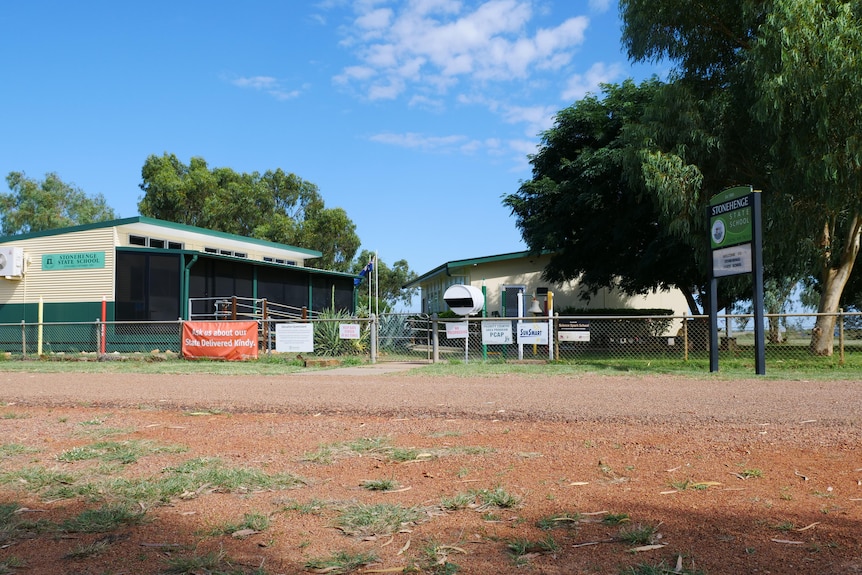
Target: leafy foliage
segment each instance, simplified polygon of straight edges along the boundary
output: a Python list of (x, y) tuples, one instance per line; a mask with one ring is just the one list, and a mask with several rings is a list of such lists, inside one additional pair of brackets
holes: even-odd
[(11, 193), (0, 195), (0, 223), (3, 235), (13, 235), (41, 231), (116, 219), (115, 213), (107, 204), (104, 197), (100, 194), (89, 196), (82, 190), (61, 180), (56, 173), (48, 173), (42, 181), (27, 178), (23, 172), (11, 172), (6, 179)]
[(550, 281), (578, 280), (593, 294), (602, 288), (616, 286), (631, 294), (643, 294), (655, 289), (679, 288), (689, 295), (695, 284), (705, 279), (690, 249), (658, 225), (660, 216), (657, 206), (646, 193), (643, 178), (626, 167), (638, 160), (639, 138), (638, 126), (648, 104), (655, 98), (660, 86), (659, 81), (651, 80), (637, 86), (631, 80), (619, 85), (603, 85), (603, 100), (591, 95), (559, 112), (554, 127), (543, 134), (540, 152), (532, 157), (533, 178), (521, 185), (519, 191), (504, 198), (504, 204), (511, 208), (523, 237), (533, 252), (551, 251), (552, 257), (543, 275)]
[(143, 166), (141, 188), (145, 193), (138, 206), (141, 215), (321, 251), (322, 257), (308, 261), (310, 266), (346, 272), (360, 244), (354, 225), (342, 208), (327, 209), (316, 185), (278, 169), (265, 172), (239, 173), (229, 168), (209, 168), (204, 158), (193, 157), (187, 166), (174, 155), (165, 153), (161, 156), (150, 155)]

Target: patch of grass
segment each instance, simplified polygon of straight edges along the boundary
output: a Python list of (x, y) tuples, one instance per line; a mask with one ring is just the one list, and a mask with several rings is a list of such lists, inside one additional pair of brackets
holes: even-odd
[(338, 551), (325, 558), (313, 558), (307, 561), (304, 565), (306, 569), (321, 573), (336, 574), (345, 574), (356, 570), (363, 566), (378, 560), (377, 555), (372, 552), (366, 553), (351, 553), (344, 551)]
[(777, 524), (773, 525), (773, 529), (784, 532), (792, 531), (795, 527), (794, 523), (789, 521), (784, 521)]
[(653, 564), (643, 563), (633, 566), (626, 567), (619, 571), (620, 575), (707, 575), (704, 571), (697, 569), (689, 569), (679, 565), (671, 567), (663, 561)]
[(560, 528), (576, 528), (579, 522), (582, 518), (581, 514), (574, 512), (576, 513), (568, 513), (556, 514), (539, 519), (536, 523), (536, 525), (539, 529), (546, 530), (550, 530)]
[(450, 511), (454, 511), (467, 508), (475, 502), (475, 496), (470, 493), (459, 493), (451, 497), (443, 497), (441, 500), (440, 507), (445, 510)]
[(399, 485), (396, 480), (390, 478), (388, 479), (366, 480), (361, 484), (364, 489), (372, 491), (390, 491), (396, 489)]
[(764, 475), (763, 474), (762, 470), (754, 468), (756, 469), (745, 469), (737, 475), (743, 479), (760, 478)]
[(89, 420), (83, 421), (78, 423), (79, 426), (96, 426), (103, 425), (106, 419), (111, 416), (107, 416), (104, 418), (96, 418)]
[(110, 547), (111, 541), (107, 537), (88, 544), (79, 544), (64, 556), (64, 558), (71, 559), (84, 559), (100, 555)]
[(167, 482), (172, 484), (172, 490), (194, 491), (201, 485), (206, 484), (215, 489), (231, 492), (243, 492), (266, 489), (279, 490), (295, 488), (306, 484), (306, 481), (295, 475), (288, 473), (268, 474), (260, 470), (252, 468), (235, 468), (225, 467), (218, 458), (196, 458), (185, 462), (178, 466), (165, 468), (162, 472), (168, 475)]
[(67, 484), (73, 484), (78, 479), (74, 475), (56, 470), (52, 469), (47, 469), (41, 466), (34, 466), (8, 472), (0, 472), (0, 484), (14, 484), (32, 493), (38, 493), (47, 487)]
[(300, 503), (299, 501), (291, 500), (287, 501), (282, 507), (282, 511), (295, 511), (301, 514), (306, 515), (306, 514), (317, 515), (321, 513), (328, 506), (326, 502), (317, 499), (313, 499), (305, 503)]
[(392, 461), (401, 463), (409, 461), (414, 461), (424, 456), (426, 459), (432, 456), (432, 454), (413, 448), (402, 448), (394, 447), (384, 452), (387, 458)]
[(0, 445), (0, 459), (30, 453), (37, 452), (37, 449), (28, 447), (24, 445), (15, 443), (9, 443)]
[(25, 419), (31, 417), (26, 414), (17, 413), (17, 412), (10, 411), (8, 412), (4, 412), (1, 417), (6, 420), (19, 419)]
[(20, 569), (26, 567), (25, 562), (21, 559), (15, 556), (11, 556), (0, 560), (0, 575), (4, 575), (13, 573), (13, 570)]
[(618, 525), (630, 522), (630, 516), (625, 513), (621, 513), (615, 514), (613, 513), (609, 513), (602, 518), (602, 523), (609, 525)]
[(140, 457), (153, 454), (170, 453), (180, 453), (188, 450), (187, 446), (177, 445), (160, 445), (155, 442), (146, 440), (131, 440), (119, 442), (109, 441), (98, 442), (91, 445), (76, 447), (65, 451), (57, 456), (57, 460), (64, 462), (73, 462), (97, 459), (106, 462), (118, 462), (124, 464), (136, 463)]
[(204, 531), (204, 534), (211, 536), (229, 535), (233, 535), (241, 531), (248, 530), (256, 532), (260, 532), (269, 528), (271, 524), (271, 520), (269, 516), (258, 513), (245, 513), (241, 521), (232, 523), (227, 523), (213, 529)]
[(548, 554), (556, 554), (559, 550), (559, 544), (549, 535), (543, 539), (536, 541), (531, 541), (526, 539), (520, 538), (511, 541), (507, 543), (509, 554), (515, 565), (522, 566), (527, 564), (529, 559), (537, 555)]
[(92, 428), (77, 430), (76, 435), (85, 436), (96, 438), (102, 438), (120, 435), (126, 435), (135, 432), (135, 428), (131, 427), (119, 428), (121, 427), (94, 427)]
[(59, 531), (69, 533), (101, 533), (113, 531), (125, 526), (140, 524), (144, 519), (145, 513), (121, 504), (114, 504), (84, 511), (74, 517), (61, 522), (58, 526)]
[(478, 508), (483, 509), (492, 507), (505, 509), (518, 507), (521, 503), (523, 499), (517, 495), (511, 494), (499, 486), (492, 490), (485, 489), (477, 490), (471, 492), (479, 503)]
[(391, 504), (360, 504), (352, 505), (341, 511), (335, 522), (336, 526), (345, 534), (358, 537), (371, 534), (384, 535), (392, 534), (407, 525), (418, 523), (427, 517), (426, 513), (421, 509), (416, 507), (407, 507)]
[(457, 545), (444, 545), (432, 540), (422, 550), (423, 555), (419, 567), (422, 572), (427, 572), (436, 575), (452, 575), (460, 570), (459, 566), (455, 563), (449, 561), (450, 555), (459, 554), (466, 554), (466, 551)]
[(201, 573), (226, 573), (225, 568), (230, 568), (226, 553), (222, 550), (217, 551), (213, 551), (203, 555), (193, 555), (189, 557), (173, 557), (169, 558), (165, 561), (167, 568), (163, 573), (178, 575), (189, 575)]
[(654, 543), (657, 533), (658, 527), (651, 524), (637, 524), (627, 527), (621, 528), (617, 535), (616, 539), (629, 544), (638, 545), (646, 545)]

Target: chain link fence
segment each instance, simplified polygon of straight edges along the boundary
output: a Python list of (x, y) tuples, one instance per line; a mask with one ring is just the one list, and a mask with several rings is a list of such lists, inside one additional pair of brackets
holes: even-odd
[[(707, 316), (597, 316), (439, 319), (423, 314), (384, 314), (377, 318), (342, 317), (257, 321), (260, 354), (295, 353), (305, 357), (354, 358), (360, 361), (415, 361), (518, 362), (541, 361), (612, 363), (622, 361), (682, 363), (709, 359), (709, 322)], [(82, 355), (95, 357), (154, 353), (182, 355), (183, 322), (94, 322), (84, 323), (32, 323), (0, 324), (0, 350), (8, 356), (30, 356)], [(818, 314), (767, 315), (764, 324), (767, 366), (813, 361), (810, 349), (811, 332)], [(719, 316), (719, 361), (754, 362), (755, 342), (752, 317), (747, 315)], [(850, 356), (862, 362), (862, 313), (837, 313), (832, 355), (821, 360), (841, 364)], [(303, 326), (301, 348), (292, 349), (298, 340), (291, 340), (293, 330), (286, 326)], [(279, 339), (286, 332), (288, 340)]]

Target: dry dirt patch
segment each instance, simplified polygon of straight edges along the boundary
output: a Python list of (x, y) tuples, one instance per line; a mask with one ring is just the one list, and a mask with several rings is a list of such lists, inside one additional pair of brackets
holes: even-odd
[[(231, 393), (213, 376), (113, 376), (113, 387), (99, 377), (73, 376), (64, 379), (27, 375), (29, 388), (7, 387), (0, 413), (0, 505), (15, 511), (0, 532), (0, 570), (28, 573), (150, 574), (185, 566), (188, 573), (267, 573), (338, 572), (326, 561), (340, 556), (367, 559), (355, 572), (496, 573), (620, 573), (625, 566), (660, 565), (690, 573), (862, 573), (862, 461), (856, 408), (833, 400), (840, 395), (855, 401), (853, 388), (842, 384), (788, 384), (798, 397), (775, 393), (754, 406), (745, 388), (730, 384), (714, 397), (703, 390), (716, 382), (674, 380), (677, 397), (664, 393), (667, 378), (587, 378), (556, 382), (558, 393), (548, 381), (498, 379), (457, 382), (401, 376), (366, 378), (234, 378)], [(70, 530), (71, 520), (121, 499), (120, 483), (155, 482), (189, 472), (189, 463), (253, 472), (230, 485), (218, 475), (192, 476), (198, 482), (159, 502), (137, 496), (139, 519), (99, 533)], [(358, 510), (373, 513), (412, 510), (404, 524), (360, 529), (345, 522), (345, 513)], [(104, 445), (149, 446), (136, 455), (113, 461)], [(35, 470), (65, 475), (59, 490), (39, 487)], [(677, 418), (667, 413), (667, 401), (690, 403)], [(295, 484), (255, 482), (260, 477), (299, 479)], [(193, 559), (220, 558), (216, 566), (193, 567)], [(731, 410), (704, 409), (704, 405), (720, 406), (729, 391)], [(77, 401), (65, 388), (77, 380)], [(609, 407), (585, 414), (582, 405)], [(251, 529), (245, 522), (250, 518), (266, 518)], [(630, 537), (640, 529), (648, 535), (643, 541)], [(251, 396), (268, 388), (269, 398)], [(571, 399), (573, 386), (583, 400)]]

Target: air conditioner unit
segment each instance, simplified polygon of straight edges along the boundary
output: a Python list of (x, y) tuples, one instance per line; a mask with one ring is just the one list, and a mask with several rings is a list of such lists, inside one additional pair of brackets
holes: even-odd
[(24, 272), (24, 253), (23, 248), (15, 247), (0, 246), (0, 276), (8, 278), (13, 277), (21, 277)]

